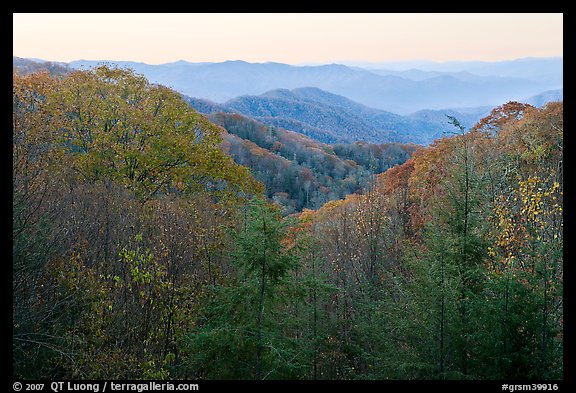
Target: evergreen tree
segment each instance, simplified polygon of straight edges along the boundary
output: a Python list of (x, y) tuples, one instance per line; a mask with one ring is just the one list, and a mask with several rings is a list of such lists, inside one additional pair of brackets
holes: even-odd
[(234, 248), (231, 255), (236, 274), (228, 284), (217, 285), (214, 289), (212, 299), (205, 309), (205, 316), (199, 328), (189, 334), (185, 343), (188, 355), (188, 368), (185, 374), (203, 378), (264, 379), (277, 377), (293, 367), (292, 343), (280, 334), (282, 327), (282, 316), (276, 313), (287, 302), (286, 298), (280, 295), (288, 282), (289, 273), (298, 265), (293, 253), (288, 252), (287, 245), (284, 241), (292, 221), (288, 219), (283, 220), (277, 208), (260, 198), (253, 198), (250, 203), (246, 214), (244, 226), (234, 234)]

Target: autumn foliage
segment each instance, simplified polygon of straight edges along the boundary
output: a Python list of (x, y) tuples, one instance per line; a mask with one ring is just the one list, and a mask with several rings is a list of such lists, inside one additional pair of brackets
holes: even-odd
[(453, 118), (447, 136), (426, 147), (357, 144), (332, 146), (315, 144), (237, 115), (220, 114), (211, 120), (195, 112), (174, 90), (152, 84), (131, 71), (103, 66), (84, 72), (13, 74), (13, 375), (20, 379), (458, 379), (550, 380), (563, 378), (563, 104), (553, 102), (542, 108), (512, 102), (496, 108), (468, 132)]
[(164, 87), (150, 85), (145, 79), (126, 70), (101, 67), (91, 71), (72, 73), (63, 78), (52, 78), (47, 73), (13, 77), (13, 268), (14, 374), (21, 377), (40, 378), (58, 376), (72, 378), (165, 378), (178, 356), (178, 341), (194, 322), (207, 285), (216, 281), (223, 271), (222, 251), (225, 247), (228, 227), (235, 227), (237, 210), (251, 195), (262, 193), (262, 185), (254, 180), (247, 169), (236, 164), (220, 149), (220, 129), (190, 108), (176, 93)]
[(343, 353), (349, 368), (361, 369), (364, 375), (376, 378), (559, 378), (562, 374), (562, 307), (563, 261), (562, 257), (563, 137), (562, 103), (551, 103), (542, 109), (511, 102), (495, 109), (468, 132), (437, 140), (430, 147), (416, 151), (411, 159), (379, 175), (373, 188), (367, 192), (301, 215), (304, 225), (315, 234), (327, 260), (329, 281), (342, 290), (334, 299), (332, 312), (339, 322), (334, 333), (343, 349), (352, 342), (350, 337), (364, 337), (355, 343), (360, 349)]

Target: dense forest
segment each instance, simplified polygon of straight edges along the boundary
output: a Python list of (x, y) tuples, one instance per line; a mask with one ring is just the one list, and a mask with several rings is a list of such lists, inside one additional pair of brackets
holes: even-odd
[[(219, 126), (191, 108), (181, 95), (128, 70), (103, 67), (58, 76), (47, 73), (13, 74), (13, 376), (20, 379), (522, 379), (563, 379), (563, 103), (551, 103), (542, 108), (511, 102), (496, 108), (469, 131), (453, 116), (447, 135), (366, 183), (364, 191), (286, 216), (267, 196), (266, 184), (228, 154), (242, 144), (224, 123), (235, 119), (223, 114)], [(375, 165), (376, 149), (367, 163), (359, 163), (365, 148), (334, 144), (329, 155), (342, 161), (355, 159), (356, 165)], [(287, 143), (274, 140), (277, 160)], [(251, 141), (255, 156), (260, 145)]]
[(236, 163), (249, 168), (254, 177), (265, 185), (265, 195), (279, 205), (283, 215), (293, 214), (305, 208), (318, 209), (325, 203), (332, 200), (342, 199), (349, 194), (359, 192), (368, 187), (374, 175), (406, 161), (416, 149), (417, 145), (396, 143), (382, 144), (369, 144), (361, 142), (331, 145), (320, 143), (300, 134), (265, 124), (238, 114), (217, 113), (209, 116), (210, 120), (226, 129), (227, 133), (223, 133), (223, 146)]

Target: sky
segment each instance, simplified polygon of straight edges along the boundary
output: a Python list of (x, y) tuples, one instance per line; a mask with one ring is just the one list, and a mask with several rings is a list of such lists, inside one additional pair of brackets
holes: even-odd
[(242, 60), (250, 62), (278, 62), (292, 64), (352, 63), (357, 62), (373, 63), (397, 61), (427, 60), (436, 62), (457, 61), (498, 61), (529, 57), (554, 57), (563, 55), (563, 14), (559, 13), (404, 13), (261, 13), (251, 14), (235, 13), (141, 14), (65, 13), (14, 13), (13, 18), (13, 56), (68, 62), (75, 60), (123, 60), (157, 64), (183, 60), (194, 62), (216, 62), (228, 60)]

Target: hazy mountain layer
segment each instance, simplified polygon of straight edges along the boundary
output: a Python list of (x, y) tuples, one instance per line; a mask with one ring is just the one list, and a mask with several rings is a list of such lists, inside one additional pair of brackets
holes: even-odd
[[(217, 63), (190, 63), (183, 61), (158, 65), (151, 65), (134, 62), (110, 62), (121, 66), (133, 68), (136, 72), (144, 74), (151, 82), (164, 84), (188, 96), (203, 98), (221, 103), (242, 95), (259, 95), (278, 88), (291, 89), (311, 86), (346, 97), (364, 105), (400, 114), (406, 114), (420, 110), (464, 107), (495, 106), (511, 100), (517, 100), (535, 95), (547, 90), (562, 88), (562, 59), (522, 59), (509, 62), (489, 63), (475, 62), (457, 63), (458, 68), (445, 66), (450, 70), (413, 70), (398, 72), (369, 71), (365, 69), (335, 64), (312, 66), (295, 66), (278, 63), (249, 63), (242, 61), (228, 61)], [(91, 67), (103, 61), (80, 61), (70, 62), (72, 68)]]
[[(382, 68), (369, 70), (335, 64), (318, 66), (293, 66), (276, 63), (249, 63), (241, 61), (230, 61), (219, 63), (189, 63), (185, 61), (156, 65), (133, 62), (77, 61), (69, 64), (13, 57), (13, 69), (23, 74), (45, 69), (53, 74), (65, 74), (76, 68), (85, 68), (105, 63), (131, 68), (147, 77), (151, 82), (160, 83), (189, 94), (196, 92), (195, 98), (186, 97), (190, 104), (202, 113), (239, 112), (268, 124), (298, 132), (325, 143), (348, 143), (361, 140), (374, 143), (391, 142), (409, 142), (427, 144), (451, 128), (447, 122), (446, 113), (456, 117), (468, 128), (490, 111), (492, 107), (514, 99), (537, 106), (563, 99), (561, 58), (527, 59), (493, 63), (480, 62), (418, 63), (421, 69)], [(378, 108), (393, 108), (402, 115)], [(315, 87), (309, 86), (324, 86), (325, 90)], [(438, 109), (448, 107), (459, 109)]]

